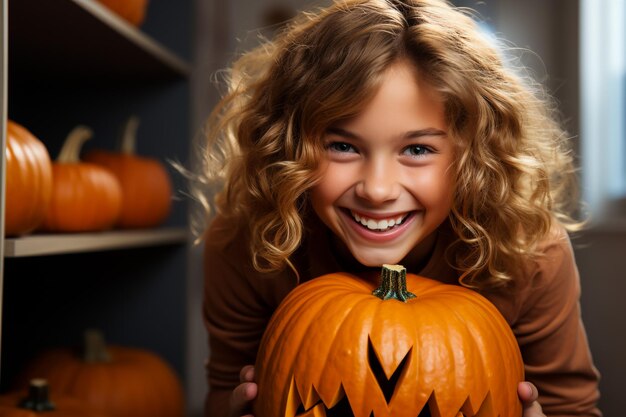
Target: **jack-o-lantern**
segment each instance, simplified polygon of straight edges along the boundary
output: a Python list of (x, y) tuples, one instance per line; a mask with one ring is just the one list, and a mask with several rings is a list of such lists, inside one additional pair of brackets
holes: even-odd
[(449, 417), (520, 417), (522, 411), (516, 388), (524, 376), (523, 363), (517, 342), (509, 326), (495, 307), (486, 298), (468, 289), (409, 274), (400, 266), (384, 265), (380, 288), (366, 280), (349, 274), (337, 273), (317, 278), (299, 286), (286, 297), (272, 317), (261, 342), (256, 364), (256, 378), (259, 390), (254, 406), (255, 417), (335, 416), (376, 417), (411, 417), (426, 416)]

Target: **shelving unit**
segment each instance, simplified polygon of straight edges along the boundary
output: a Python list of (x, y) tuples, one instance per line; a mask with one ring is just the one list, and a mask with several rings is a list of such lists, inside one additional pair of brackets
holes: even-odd
[[(132, 113), (141, 117), (137, 153), (163, 161), (186, 161), (191, 137), (189, 123), (190, 92), (189, 79), (192, 69), (190, 65), (192, 0), (172, 2), (151, 2), (145, 24), (138, 30), (93, 0), (0, 0), (2, 45), (0, 49), (0, 80), (4, 80), (0, 105), (0, 134), (2, 149), (6, 146), (5, 125), (8, 118), (24, 125), (43, 141), (52, 157), (56, 156), (66, 134), (77, 124), (87, 124), (95, 131), (94, 139), (86, 147), (112, 149), (123, 121)], [(110, 343), (147, 348), (159, 354), (170, 363), (184, 381), (186, 312), (185, 307), (187, 254), (189, 246), (186, 206), (183, 199), (176, 199), (171, 215), (163, 226), (152, 230), (116, 230), (98, 233), (64, 234), (37, 234), (0, 240), (0, 300), (1, 352), (0, 393), (9, 389), (12, 378), (33, 354), (48, 347), (75, 344), (85, 327), (98, 327), (104, 330)], [(0, 214), (4, 212), (4, 151), (0, 174), (2, 178)], [(184, 189), (183, 179), (171, 169), (175, 190)], [(3, 221), (0, 225), (0, 236), (4, 236)]]
[[(138, 78), (164, 81), (188, 76), (190, 72), (190, 65), (151, 37), (127, 23), (94, 0), (25, 0), (15, 1), (11, 0), (10, 6), (9, 24), (12, 36), (10, 54), (10, 62), (16, 61), (22, 70), (19, 76), (36, 77), (43, 75), (48, 79), (52, 77), (65, 79), (76, 78), (134, 80)], [(52, 67), (40, 63), (55, 63)]]
[(131, 231), (122, 230), (116, 231), (97, 233), (34, 235), (18, 238), (6, 238), (4, 256), (8, 258), (66, 254), (85, 252), (125, 249), (136, 247), (146, 247), (167, 244), (185, 243), (187, 239), (187, 232), (181, 228), (161, 228), (163, 229)]

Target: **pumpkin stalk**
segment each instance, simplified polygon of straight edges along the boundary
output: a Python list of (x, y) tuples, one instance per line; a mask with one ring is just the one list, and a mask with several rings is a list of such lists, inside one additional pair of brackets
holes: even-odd
[(409, 299), (417, 297), (406, 289), (406, 269), (400, 265), (393, 265), (385, 264), (382, 266), (381, 277), (381, 285), (371, 293), (382, 300), (395, 299), (399, 301), (405, 302)]
[(134, 155), (136, 148), (136, 136), (139, 124), (139, 118), (136, 116), (131, 116), (126, 122), (123, 128), (122, 133), (118, 147), (119, 151), (123, 154), (128, 155)]
[(29, 384), (28, 396), (19, 402), (19, 408), (31, 410), (38, 412), (48, 411), (52, 411), (56, 409), (55, 404), (49, 400), (49, 392), (47, 380), (37, 378), (39, 379), (32, 379)]
[(86, 330), (84, 334), (84, 344), (83, 361), (89, 363), (95, 363), (110, 362), (111, 358), (106, 348), (103, 334), (98, 330)]
[(85, 141), (89, 140), (93, 136), (93, 132), (88, 126), (80, 125), (74, 128), (68, 135), (56, 160), (59, 163), (76, 163), (80, 162), (80, 151)]

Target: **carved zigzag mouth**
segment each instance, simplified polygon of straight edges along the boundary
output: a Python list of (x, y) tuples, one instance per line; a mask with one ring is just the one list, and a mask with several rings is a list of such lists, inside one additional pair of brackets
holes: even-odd
[[(339, 401), (330, 407), (314, 392), (317, 401), (306, 409), (294, 383), (291, 388), (298, 405), (294, 417), (354, 417), (353, 411), (342, 384), (339, 388)], [(368, 340), (368, 361), (372, 372), (376, 378), (377, 383), (383, 394), (387, 404), (391, 403), (398, 386), (401, 382), (404, 374), (410, 364), (411, 348), (388, 379), (373, 347), (371, 340)], [(493, 405), (490, 391), (480, 405), (478, 410), (472, 409), (469, 398), (464, 403), (455, 417), (497, 417)], [(425, 405), (416, 417), (437, 417), (441, 416), (434, 391)], [(376, 417), (372, 411), (369, 417)]]
[[(389, 404), (395, 392), (398, 383), (408, 364), (410, 356), (411, 348), (407, 353), (399, 365), (390, 378), (387, 378), (380, 362), (375, 352), (372, 342), (368, 338), (368, 359), (370, 367), (385, 398), (387, 404)], [(296, 390), (295, 394), (298, 399), (300, 404), (296, 412), (295, 417), (311, 417), (320, 415), (328, 417), (355, 417), (348, 399), (342, 385), (341, 388), (341, 399), (335, 404), (331, 408), (320, 399), (309, 408), (305, 408)], [(430, 412), (427, 414), (420, 413), (419, 417), (430, 417)], [(369, 417), (374, 417), (373, 410)]]

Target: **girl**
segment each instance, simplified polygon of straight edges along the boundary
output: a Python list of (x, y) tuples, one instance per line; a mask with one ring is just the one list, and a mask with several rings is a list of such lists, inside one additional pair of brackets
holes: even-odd
[(554, 116), (554, 109), (536, 85), (514, 74), (468, 16), (441, 0), (338, 0), (331, 7), (298, 17), (279, 37), (239, 59), (229, 73), (229, 90), (210, 119), (203, 183), (221, 187), (214, 204), (216, 213), (205, 235), (205, 321), (210, 340), (209, 381), (206, 416), (243, 416), (256, 393), (253, 365), (263, 331), (275, 307), (296, 284), (338, 270), (360, 273), (387, 263), (401, 263), (411, 272), (479, 291), (496, 305), (513, 329), (523, 354), (528, 382), (519, 384), (518, 393), (525, 406), (524, 416), (598, 416), (598, 375), (593, 365), (579, 311), (579, 278), (567, 232), (581, 226), (568, 215), (573, 207), (572, 163), (565, 136)]

